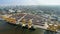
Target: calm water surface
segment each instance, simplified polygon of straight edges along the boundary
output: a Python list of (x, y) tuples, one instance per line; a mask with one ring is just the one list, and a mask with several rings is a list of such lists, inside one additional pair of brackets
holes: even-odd
[[(34, 31), (29, 30), (27, 29), (23, 29), (20, 27), (16, 28), (16, 26), (9, 24), (4, 21), (0, 20), (0, 34), (44, 34), (44, 33), (47, 34), (53, 34), (51, 33), (47, 33), (49, 32), (46, 33), (46, 31), (46, 30), (41, 29), (37, 29)], [(59, 34), (60, 34), (60, 33), (56, 33)]]
[(37, 29), (34, 31), (29, 30), (27, 29), (23, 29), (19, 27), (17, 29), (16, 26), (11, 25), (7, 23), (4, 21), (0, 20), (0, 34), (44, 34), (44, 30), (42, 29)]

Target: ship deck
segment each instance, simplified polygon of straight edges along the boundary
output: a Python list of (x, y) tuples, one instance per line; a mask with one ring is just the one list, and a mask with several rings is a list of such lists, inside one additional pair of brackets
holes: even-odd
[[(9, 16), (16, 19), (16, 22), (19, 22), (17, 21), (21, 22), (22, 18), (21, 20), (22, 17), (26, 19), (26, 24), (29, 19), (33, 19), (32, 23), (35, 28), (39, 28), (47, 30), (47, 24), (45, 27), (45, 23), (44, 20), (41, 16), (30, 14), (24, 13), (20, 14), (22, 13), (18, 14), (12, 14), (12, 16)], [(13, 23), (11, 24), (15, 24), (17, 23)]]

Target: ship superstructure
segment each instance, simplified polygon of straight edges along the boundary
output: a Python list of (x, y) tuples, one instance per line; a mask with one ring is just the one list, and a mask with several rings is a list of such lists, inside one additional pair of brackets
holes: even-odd
[(41, 28), (47, 30), (55, 31), (55, 32), (59, 31), (60, 27), (60, 25), (56, 24), (51, 24), (53, 23), (49, 24), (48, 25), (48, 20), (46, 21), (43, 20), (43, 18), (37, 15), (30, 14), (26, 13), (18, 13), (14, 14), (10, 14), (2, 15), (2, 17), (5, 21), (9, 23), (18, 25), (22, 25), (22, 27), (28, 26), (27, 27), (28, 29), (32, 27), (33, 26), (35, 28)]

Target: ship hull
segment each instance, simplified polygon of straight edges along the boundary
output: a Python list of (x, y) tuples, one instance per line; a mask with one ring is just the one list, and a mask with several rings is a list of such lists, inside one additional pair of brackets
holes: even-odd
[(13, 26), (16, 26), (17, 29), (19, 27), (23, 29), (34, 30), (32, 31), (36, 30), (33, 26), (30, 28), (28, 28), (28, 25), (24, 26), (20, 25), (22, 24), (17, 24), (8, 22), (7, 23)]

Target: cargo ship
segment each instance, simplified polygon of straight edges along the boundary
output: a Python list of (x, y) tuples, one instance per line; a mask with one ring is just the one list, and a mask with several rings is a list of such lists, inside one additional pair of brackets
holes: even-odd
[(8, 23), (14, 25), (21, 26), (23, 28), (31, 30), (36, 30), (36, 28), (39, 28), (51, 31), (56, 32), (60, 32), (59, 29), (60, 29), (60, 25), (54, 24), (49, 24), (46, 22), (44, 22), (43, 18), (40, 16), (32, 14), (24, 13), (19, 13), (15, 14), (8, 14), (2, 15), (2, 18)]

